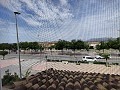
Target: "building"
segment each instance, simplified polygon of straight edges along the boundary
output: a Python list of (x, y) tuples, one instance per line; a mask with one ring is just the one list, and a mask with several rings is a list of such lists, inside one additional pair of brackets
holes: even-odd
[(47, 49), (52, 46), (56, 44), (54, 43), (57, 43), (57, 41), (52, 41), (54, 42), (39, 42), (39, 45), (41, 45), (46, 49)]
[(101, 43), (96, 41), (94, 42), (93, 40), (92, 42), (88, 42), (89, 46), (92, 46), (95, 50), (96, 46), (97, 45)]

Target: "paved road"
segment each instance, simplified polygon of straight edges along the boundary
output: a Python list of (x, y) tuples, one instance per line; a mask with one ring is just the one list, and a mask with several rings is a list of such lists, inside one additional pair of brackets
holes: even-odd
[[(86, 56), (84, 55), (75, 55), (77, 56), (71, 55), (73, 56), (67, 55), (57, 55), (43, 54), (39, 55), (41, 54), (35, 54), (37, 55), (33, 54), (32, 55), (30, 54), (21, 54), (21, 59), (24, 60), (29, 60), (34, 59), (38, 60), (42, 61), (40, 60), (45, 60), (45, 56), (47, 56), (47, 59), (56, 60), (65, 60), (78, 61), (76, 60), (81, 61), (83, 56)], [(116, 56), (111, 56), (111, 57), (108, 61), (111, 63), (119, 63), (120, 65), (120, 57)], [(16, 54), (10, 54), (5, 57), (7, 59), (11, 59), (18, 58), (18, 55)], [(98, 61), (106, 62), (105, 61), (105, 59), (98, 59)], [(0, 58), (2, 58), (1, 55)], [(92, 56), (94, 56), (93, 54)]]

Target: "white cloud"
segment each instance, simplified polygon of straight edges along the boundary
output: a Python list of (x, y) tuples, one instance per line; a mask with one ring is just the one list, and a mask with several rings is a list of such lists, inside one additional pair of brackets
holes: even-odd
[(36, 26), (40, 26), (41, 24), (42, 23), (38, 22), (38, 20), (32, 17), (22, 16), (21, 16), (29, 25)]
[[(46, 1), (38, 0), (2, 0), (1, 2), (0, 0), (0, 4), (7, 8), (13, 12), (13, 11), (17, 11), (21, 12), (21, 15), (20, 16), (29, 24), (35, 26), (40, 25), (40, 22), (38, 21), (43, 20), (47, 20), (51, 21), (52, 19), (52, 21), (56, 19), (59, 19), (66, 20), (64, 19), (69, 18), (73, 16), (69, 11), (70, 10), (64, 7), (62, 9), (64, 10), (60, 11), (59, 8), (59, 6), (54, 6), (53, 4), (49, 5)], [(61, 0), (61, 4), (67, 4), (67, 0)], [(30, 13), (33, 12), (32, 14)], [(29, 15), (30, 14), (32, 15)]]
[(60, 0), (61, 4), (63, 5), (67, 5), (68, 1), (69, 0)]
[[(97, 3), (100, 2), (95, 0), (90, 0), (89, 2), (86, 0), (82, 0), (82, 1), (84, 5), (78, 8), (79, 9), (74, 11), (77, 11), (73, 13), (70, 12), (68, 0), (60, 0), (60, 4), (56, 5), (58, 6), (53, 5), (53, 3), (46, 3), (51, 1), (53, 0), (0, 0), (0, 4), (12, 11), (20, 11), (21, 13), (20, 17), (24, 20), (31, 26), (31, 25), (36, 27), (34, 28), (29, 28), (29, 26), (26, 28), (20, 28), (21, 32), (20, 33), (21, 37), (20, 38), (21, 40), (25, 38), (31, 40), (38, 40), (37, 34), (40, 32), (40, 39), (42, 40), (53, 39), (57, 38), (58, 39), (84, 39), (100, 37), (112, 37), (117, 36), (117, 33), (120, 28), (119, 26), (120, 18), (119, 16), (120, 14), (118, 11), (119, 9), (117, 2), (112, 4), (112, 3), (114, 0), (110, 0), (113, 1), (107, 4), (106, 4), (108, 0), (101, 1), (101, 3)], [(76, 15), (79, 17), (75, 17), (79, 19), (70, 19)], [(51, 25), (51, 24), (55, 26), (55, 28), (52, 28), (48, 25)], [(13, 29), (12, 27), (8, 27), (10, 30), (15, 29), (15, 26)], [(3, 24), (4, 22), (3, 23), (0, 19), (0, 24)], [(92, 3), (93, 7), (89, 7)], [(47, 23), (48, 20), (51, 23), (49, 24)], [(42, 31), (40, 31), (42, 26), (43, 26)], [(78, 6), (81, 5), (83, 4), (78, 4)], [(45, 21), (45, 23), (40, 21)], [(115, 0), (117, 1), (119, 1), (120, 0)], [(13, 37), (15, 35), (14, 33)], [(37, 27), (40, 26), (39, 28)], [(79, 0), (75, 0), (77, 1)], [(76, 8), (77, 9), (77, 5)], [(82, 9), (83, 7), (83, 11)]]
[(2, 19), (0, 19), (0, 25), (4, 25), (5, 23), (6, 22)]

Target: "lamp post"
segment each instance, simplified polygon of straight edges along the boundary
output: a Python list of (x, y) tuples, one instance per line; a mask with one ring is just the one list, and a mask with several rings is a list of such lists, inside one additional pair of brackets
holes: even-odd
[[(120, 52), (120, 30), (117, 31), (119, 32), (118, 39), (119, 40), (118, 45), (119, 46), (118, 50), (119, 49), (119, 52)], [(120, 54), (120, 53), (119, 54)]]
[(21, 14), (18, 12), (14, 12), (15, 16), (16, 24), (16, 28), (17, 40), (17, 46), (19, 58), (19, 64), (20, 76), (20, 80), (22, 77), (21, 67), (20, 54), (19, 42), (18, 31), (17, 18), (16, 14), (17, 15)]
[(1, 75), (2, 77), (1, 72), (2, 71), (1, 68), (2, 70), (1, 65), (0, 66), (0, 90), (2, 90), (2, 79)]
[(46, 71), (47, 69), (47, 55), (45, 56), (46, 60)]

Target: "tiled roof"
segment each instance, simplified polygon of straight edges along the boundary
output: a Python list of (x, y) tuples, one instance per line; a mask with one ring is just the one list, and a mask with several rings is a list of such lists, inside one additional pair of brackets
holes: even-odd
[(15, 86), (14, 90), (120, 90), (120, 75), (115, 75), (95, 73), (82, 72), (76, 71), (57, 70), (55, 70), (51, 68), (52, 69), (49, 69), (45, 71), (40, 72), (34, 75), (32, 75), (27, 78), (26, 79), (19, 82), (15, 83), (16, 86)]

